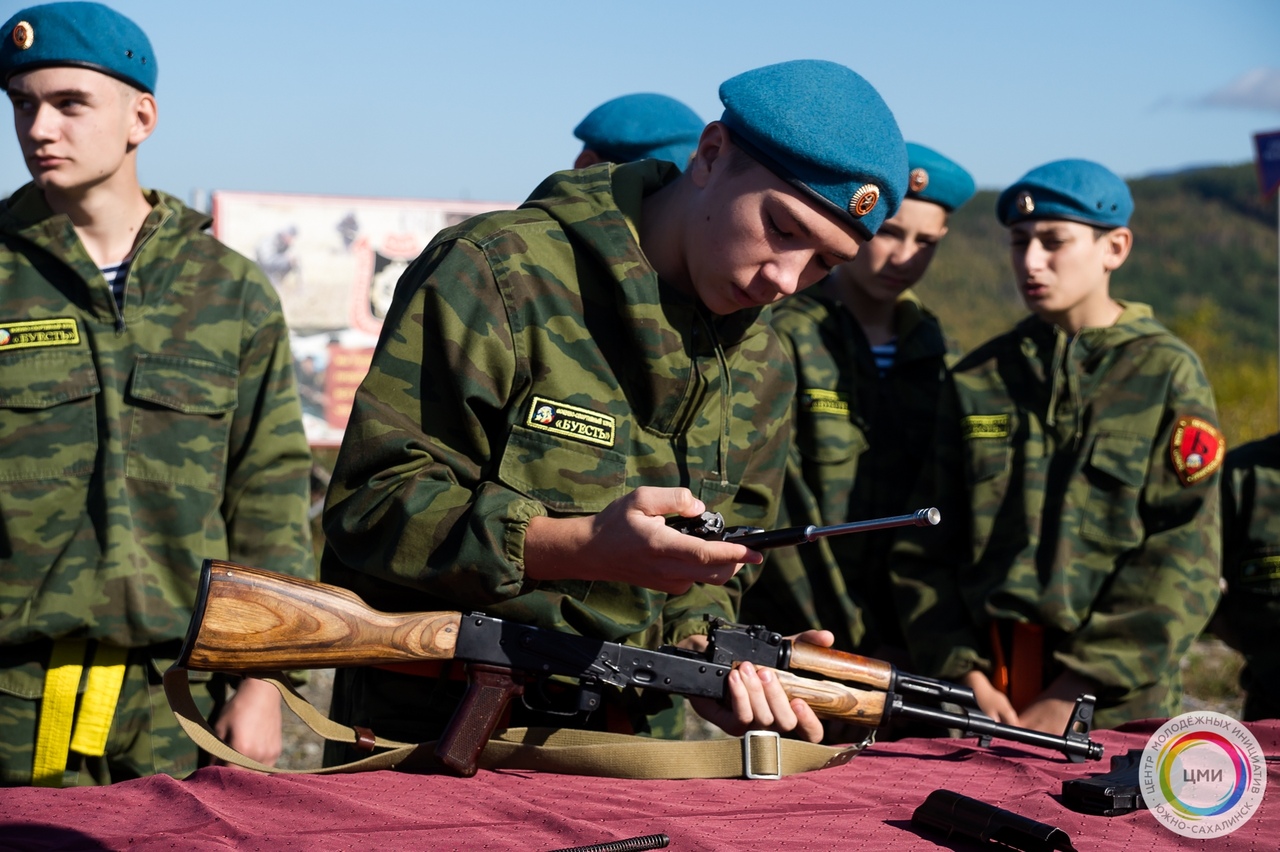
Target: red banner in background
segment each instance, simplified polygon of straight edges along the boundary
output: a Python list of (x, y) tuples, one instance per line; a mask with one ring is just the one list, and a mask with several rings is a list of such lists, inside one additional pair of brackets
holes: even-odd
[(214, 234), (219, 240), (257, 262), (278, 292), (289, 329), (308, 442), (319, 448), (340, 445), (356, 389), (367, 371), (377, 337), (400, 275), (439, 231), (479, 213), (517, 206), (508, 202), (390, 199), (220, 191), (213, 193)]

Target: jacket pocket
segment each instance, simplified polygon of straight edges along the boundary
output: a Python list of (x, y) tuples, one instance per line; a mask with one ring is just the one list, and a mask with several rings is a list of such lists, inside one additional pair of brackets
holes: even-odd
[(225, 470), (228, 440), (233, 412), (237, 406), (238, 371), (214, 362), (170, 356), (139, 355), (130, 387), (129, 403), (133, 408), (133, 421), (129, 436), (126, 474), (129, 478), (189, 486), (214, 491), (221, 487)]
[(802, 411), (797, 417), (795, 446), (800, 458), (801, 473), (805, 483), (817, 502), (822, 521), (828, 525), (846, 521), (852, 490), (857, 474), (860, 457), (868, 448), (869, 444), (862, 429), (849, 420), (847, 414), (841, 415), (825, 414)]
[(498, 472), (499, 480), (515, 490), (557, 512), (589, 514), (597, 513), (626, 492), (626, 457), (615, 450), (536, 431), (515, 423), (504, 449)]
[(0, 455), (0, 482), (87, 476), (93, 469), (97, 448), (97, 421), (94, 398), (101, 390), (91, 355), (87, 352), (63, 352), (6, 356), (0, 359), (0, 443), (5, 448)]
[(1086, 538), (1127, 549), (1138, 546), (1143, 541), (1144, 529), (1139, 513), (1140, 493), (1146, 479), (1151, 450), (1151, 439), (1138, 434), (1118, 432), (1100, 432), (1094, 440), (1086, 467), (1086, 477), (1089, 483), (1089, 491), (1082, 518), (1081, 533)]

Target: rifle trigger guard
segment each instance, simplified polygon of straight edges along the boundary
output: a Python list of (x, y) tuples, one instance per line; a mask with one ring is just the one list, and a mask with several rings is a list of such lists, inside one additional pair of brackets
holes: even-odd
[[(748, 730), (742, 738), (743, 752), (744, 778), (755, 780), (779, 780), (782, 776), (782, 760), (781, 737), (776, 731), (758, 730)], [(764, 772), (758, 773), (753, 770), (753, 741), (758, 739), (772, 741), (774, 753), (773, 757), (775, 769), (773, 773)]]

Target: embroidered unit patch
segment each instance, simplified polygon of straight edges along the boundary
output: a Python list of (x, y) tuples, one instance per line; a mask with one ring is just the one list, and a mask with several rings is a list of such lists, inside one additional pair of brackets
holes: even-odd
[(846, 417), (850, 414), (849, 394), (845, 393), (822, 389), (802, 389), (799, 395), (800, 405), (803, 410), (822, 415), (834, 415)]
[(73, 318), (53, 318), (49, 319), (12, 322), (7, 323), (0, 321), (0, 350), (19, 349), (73, 345), (80, 343), (77, 321)]
[(529, 428), (605, 447), (613, 447), (615, 440), (615, 420), (612, 416), (534, 395), (524, 424)]
[(963, 434), (966, 439), (992, 439), (1009, 437), (1009, 415), (1005, 414), (999, 415), (971, 415), (964, 418), (962, 424)]
[(1171, 439), (1170, 452), (1171, 462), (1184, 487), (1193, 484), (1209, 476), (1221, 466), (1226, 451), (1225, 440), (1220, 431), (1212, 424), (1196, 417), (1186, 417), (1178, 420)]

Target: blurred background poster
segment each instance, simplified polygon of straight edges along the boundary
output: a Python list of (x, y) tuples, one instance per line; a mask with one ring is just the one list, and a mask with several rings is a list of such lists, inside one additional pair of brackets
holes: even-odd
[(516, 207), (509, 202), (386, 199), (315, 195), (218, 191), (211, 194), (215, 237), (260, 265), (279, 294), (288, 324), (308, 438), (313, 447), (340, 445), (356, 388), (363, 379), (399, 276), (439, 231), (479, 213)]

